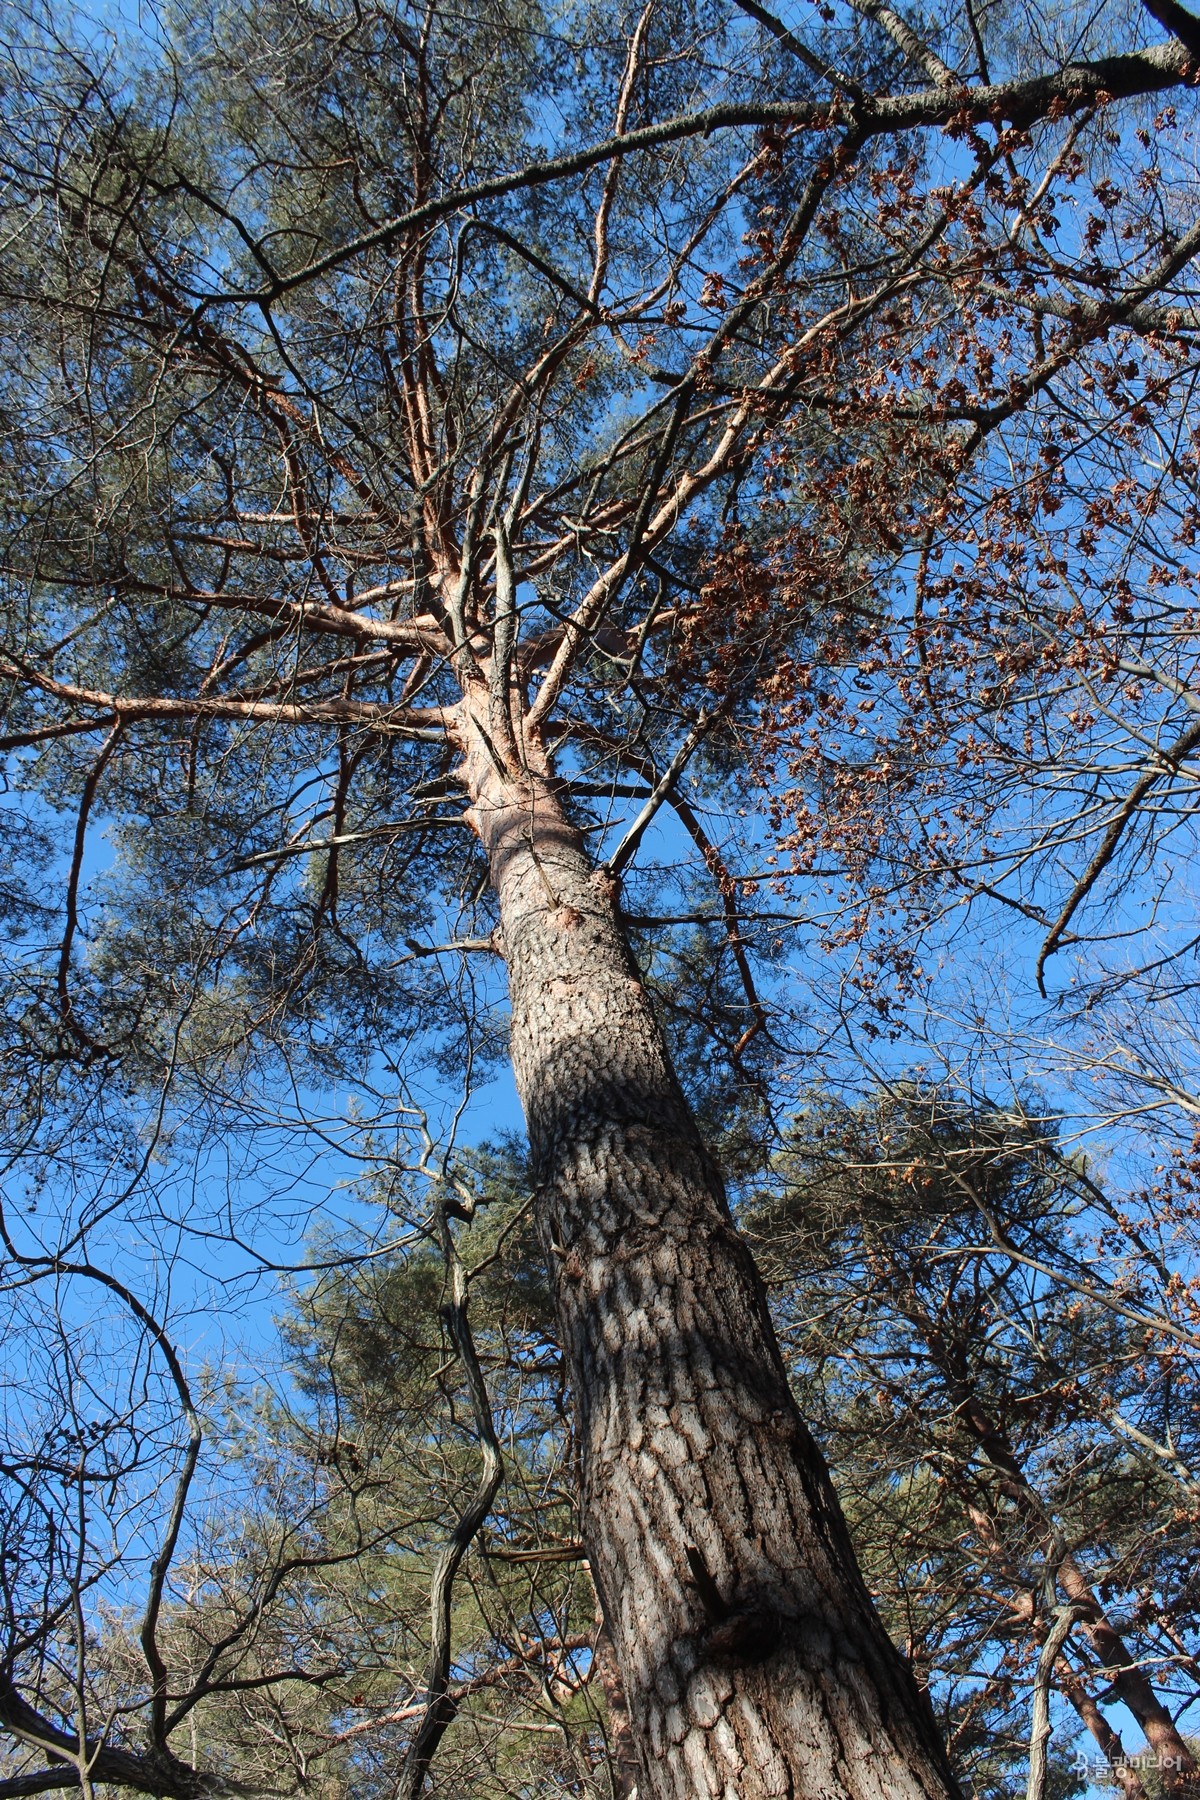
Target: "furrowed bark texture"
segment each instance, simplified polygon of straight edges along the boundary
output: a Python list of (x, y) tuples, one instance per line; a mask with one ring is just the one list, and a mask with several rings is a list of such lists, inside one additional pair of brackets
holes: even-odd
[(793, 1402), (755, 1266), (732, 1225), (720, 1175), (704, 1149), (622, 931), (613, 895), (545, 779), (503, 775), (480, 730), (471, 729), (464, 747), (473, 814), (498, 893), (512, 1007), (512, 1055), (534, 1155), (538, 1227), (554, 1268), (559, 1316), (583, 1456), (583, 1528), (623, 1681), (642, 1769), (641, 1800), (764, 1800), (768, 1796), (851, 1796), (855, 1800), (943, 1800), (958, 1793), (926, 1701), (878, 1621), (859, 1575), (829, 1476)]
[(616, 1655), (608, 1629), (604, 1625), (597, 1640), (594, 1653), (594, 1664), (605, 1699), (608, 1717), (609, 1751), (612, 1762), (612, 1782), (615, 1800), (639, 1800), (638, 1791), (641, 1761), (634, 1741), (624, 1689), (616, 1659)]

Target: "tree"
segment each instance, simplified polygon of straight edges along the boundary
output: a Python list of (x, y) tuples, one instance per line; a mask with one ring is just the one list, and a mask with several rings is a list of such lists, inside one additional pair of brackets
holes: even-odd
[[(871, 1608), (826, 1471), (795, 1405), (757, 1275), (675, 1069), (644, 967), (677, 918), (697, 916), (713, 962), (711, 1021), (733, 1084), (762, 1082), (777, 1050), (745, 940), (747, 888), (686, 795), (684, 773), (738, 791), (751, 736), (782, 697), (798, 643), (862, 638), (852, 602), (878, 578), (878, 542), (823, 528), (824, 471), (882, 350), (911, 346), (919, 393), (958, 346), (924, 310), (965, 280), (977, 312), (992, 302), (942, 245), (992, 228), (972, 196), (1039, 194), (1139, 96), (1185, 93), (1185, 44), (1075, 41), (1037, 55), (969, 7), (917, 28), (872, 2), (801, 38), (764, 10), (648, 5), (641, 14), (317, 7), (272, 3), (190, 14), (142, 56), (65, 40), (46, 19), (14, 15), (6, 85), (6, 747), (25, 803), (12, 814), (14, 853), (27, 864), (48, 811), (70, 806), (58, 941), (38, 947), (46, 874), (28, 875), (7, 1015), (24, 1149), (62, 1130), (49, 1077), (159, 1086), (176, 1132), (292, 1080), (301, 1104), (351, 1069), (370, 1087), (420, 1032), (447, 1067), (495, 1055), (498, 1031), (445, 964), (487, 950), (504, 959), (512, 1063), (529, 1130), (536, 1227), (553, 1275), (580, 1455), (583, 1532), (624, 1684), (646, 1794), (955, 1791), (929, 1711)], [(905, 439), (911, 507), (932, 478), (964, 467), (1051, 379), (1013, 344), (988, 376), (991, 399), (963, 436), (943, 410)], [(179, 1793), (203, 1783), (174, 1758), (153, 1605), (144, 1625), (146, 1762), (97, 1762), (98, 1778)], [(1166, 240), (1152, 201), (1111, 305), (1119, 322), (1174, 290), (1193, 240)], [(675, 884), (629, 874), (667, 805), (717, 887), (715, 908)], [(97, 1279), (70, 1248), (111, 1209), (84, 1201), (72, 1229), (5, 1248), (23, 1280)], [(785, 472), (783, 445), (807, 469), (787, 580), (774, 579), (758, 507)], [(8, 1730), (70, 1759), (31, 1779), (87, 1785), (86, 1724), (56, 1724), (12, 1698)], [(402, 1780), (415, 1794), (444, 1723), (445, 1656), (439, 1652)], [(84, 954), (90, 823), (102, 819), (117, 847)], [(1085, 313), (1048, 357), (1055, 370), (1085, 356), (1109, 319)], [(430, 1220), (452, 1262), (454, 1214)], [(639, 810), (605, 842), (621, 798)]]
[[(1172, 1721), (1192, 1695), (1196, 1669), (1194, 1355), (1177, 1334), (1169, 1280), (1157, 1274), (1153, 1233), (1126, 1223), (1127, 1280), (1113, 1282), (1116, 1222), (1135, 1202), (1113, 1206), (1081, 1160), (1063, 1156), (1051, 1121), (904, 1084), (852, 1107), (813, 1095), (765, 1187), (743, 1212), (803, 1409), (833, 1467), (859, 1563), (887, 1623), (929, 1689), (956, 1768), (973, 1792), (1006, 1795), (1023, 1769), (1046, 1645), (1050, 1682), (1091, 1740), (1090, 1752), (1053, 1734), (1052, 1792), (1081, 1793), (1080, 1768), (1105, 1766), (1131, 1798), (1183, 1786), (1191, 1749)], [(461, 1370), (439, 1331), (440, 1259), (418, 1241), (407, 1254), (363, 1259), (345, 1242), (297, 1296), (284, 1333), (300, 1377), (217, 1433), (241, 1474), (171, 1616), (172, 1666), (195, 1681), (199, 1659), (239, 1615), (240, 1598), (304, 1521), (308, 1563), (287, 1575), (288, 1605), (262, 1615), (252, 1641), (213, 1674), (191, 1720), (203, 1764), (276, 1791), (324, 1783), (329, 1796), (391, 1790), (396, 1749), (419, 1714), (429, 1646), (427, 1584), (441, 1545), (470, 1504), (476, 1477)], [(453, 1599), (454, 1723), (434, 1766), (435, 1791), (621, 1793), (620, 1696), (614, 1716), (579, 1533), (553, 1305), (524, 1207), (521, 1163), (507, 1156), (470, 1160), (476, 1216), (457, 1244), (471, 1277), (471, 1328), (507, 1470)], [(113, 1692), (136, 1693), (137, 1636), (109, 1631)], [(1158, 1748), (1131, 1754), (1109, 1707), (1121, 1702)], [(303, 1683), (284, 1681), (299, 1617), (310, 1646)], [(385, 1196), (395, 1216), (421, 1216), (407, 1183)]]
[[(476, 1191), (485, 1203), (457, 1246), (473, 1274), (470, 1326), (505, 1464), (502, 1484), (450, 1598), (454, 1666), (445, 1691), (454, 1724), (433, 1770), (436, 1791), (606, 1795), (622, 1790), (622, 1720), (605, 1699), (606, 1651), (578, 1528), (573, 1456), (550, 1295), (525, 1209), (520, 1164), (509, 1155), (476, 1162)], [(347, 1775), (355, 1792), (374, 1779), (385, 1794), (394, 1791), (397, 1745), (425, 1709), (429, 1576), (451, 1528), (472, 1506), (477, 1452), (465, 1424), (472, 1412), (460, 1365), (440, 1341), (441, 1260), (425, 1246), (406, 1254), (347, 1267), (343, 1261), (297, 1294), (285, 1332), (302, 1373), (303, 1408), (270, 1408), (267, 1466), (278, 1464), (280, 1435), (289, 1445), (285, 1460), (320, 1470), (330, 1503), (320, 1529), (328, 1543), (354, 1544), (376, 1519), (389, 1543), (365, 1582), (357, 1554), (345, 1560), (343, 1580), (362, 1635), (336, 1691), (290, 1699), (270, 1786), (287, 1785), (293, 1745), (303, 1744), (304, 1774), (353, 1759)], [(209, 1710), (204, 1739), (223, 1750), (232, 1737), (221, 1711)], [(407, 1670), (408, 1703), (397, 1706), (397, 1660)], [(367, 1586), (375, 1616), (352, 1603)], [(242, 1729), (243, 1737), (261, 1752), (263, 1734)], [(406, 1641), (398, 1660), (393, 1639), (398, 1626)]]
[[(1143, 1732), (1161, 1789), (1186, 1791), (1194, 1779), (1194, 1753), (1174, 1719), (1195, 1695), (1197, 1598), (1191, 1570), (1196, 1519), (1195, 1356), (1200, 1340), (1175, 1322), (1170, 1275), (1149, 1231), (1109, 1200), (1081, 1159), (1062, 1155), (1053, 1123), (1020, 1110), (976, 1106), (916, 1084), (901, 1084), (853, 1107), (820, 1095), (798, 1122), (777, 1179), (748, 1214), (808, 1412), (836, 1469), (862, 1563), (922, 1675), (944, 1699), (947, 1740), (975, 1771), (974, 1785), (1002, 1784), (1006, 1761), (1025, 1760), (1034, 1672), (1059, 1616), (1072, 1627), (1052, 1654), (1050, 1675), (1126, 1793), (1140, 1797), (1150, 1785), (1105, 1710), (1122, 1703)], [(1130, 1261), (1125, 1282), (1105, 1279), (1123, 1218)]]
[[(391, 1795), (409, 1739), (426, 1716), (430, 1662), (439, 1620), (430, 1621), (430, 1592), (460, 1523), (477, 1509), (478, 1457), (470, 1382), (446, 1330), (444, 1267), (436, 1248), (418, 1239), (406, 1251), (373, 1257), (348, 1240), (294, 1294), (281, 1324), (294, 1380), (227, 1391), (228, 1421), (214, 1433), (229, 1461), (214, 1512), (188, 1559), (187, 1588), (171, 1606), (165, 1632), (176, 1682), (196, 1698), (189, 1715), (194, 1761), (233, 1784), (258, 1791)], [(491, 1485), (489, 1516), (446, 1596), (445, 1628), (450, 1647), (437, 1726), (454, 1726), (437, 1753), (436, 1792), (609, 1795), (595, 1597), (579, 1544), (569, 1438), (563, 1421), (561, 1366), (551, 1337), (552, 1308), (524, 1211), (519, 1163), (472, 1158), (482, 1208), (460, 1235), (457, 1251), (472, 1271), (470, 1330), (476, 1369), (487, 1381), (490, 1435), (503, 1450), (503, 1479)], [(98, 1655), (116, 1695), (137, 1692), (137, 1639), (128, 1619), (114, 1619)], [(246, 1596), (262, 1586), (264, 1573), (278, 1581), (280, 1603), (264, 1604), (246, 1633)], [(407, 1210), (406, 1193), (396, 1185), (385, 1199), (395, 1215)]]

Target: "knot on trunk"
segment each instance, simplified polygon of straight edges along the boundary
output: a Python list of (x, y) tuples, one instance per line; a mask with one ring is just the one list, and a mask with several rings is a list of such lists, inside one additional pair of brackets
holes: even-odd
[(784, 1643), (784, 1621), (779, 1611), (760, 1595), (739, 1596), (728, 1602), (724, 1600), (698, 1549), (693, 1545), (687, 1545), (686, 1555), (703, 1611), (708, 1622), (697, 1641), (705, 1660), (716, 1660), (740, 1666), (753, 1666), (767, 1660)]

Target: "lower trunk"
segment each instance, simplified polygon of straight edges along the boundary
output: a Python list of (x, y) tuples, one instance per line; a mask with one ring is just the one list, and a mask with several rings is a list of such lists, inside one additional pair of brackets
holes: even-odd
[(860, 1577), (828, 1475), (793, 1401), (754, 1264), (732, 1224), (719, 1173), (704, 1149), (619, 923), (613, 895), (546, 781), (504, 777), (484, 733), (469, 727), (466, 775), (499, 902), (512, 1005), (512, 1056), (534, 1158), (537, 1224), (555, 1275), (559, 1319), (582, 1453), (582, 1509), (589, 1556), (617, 1656), (641, 1769), (640, 1800), (765, 1800), (765, 1796), (853, 1796), (855, 1800), (943, 1800), (957, 1791), (927, 1703), (880, 1625)]

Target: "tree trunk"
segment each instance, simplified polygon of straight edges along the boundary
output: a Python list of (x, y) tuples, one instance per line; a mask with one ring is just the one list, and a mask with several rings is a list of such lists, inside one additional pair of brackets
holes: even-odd
[(1171, 1717), (1105, 1612), (1073, 1555), (1067, 1554), (1059, 1567), (1059, 1581), (1068, 1598), (1084, 1609), (1083, 1624), (1111, 1682), (1112, 1693), (1132, 1711), (1153, 1753), (1166, 1791), (1195, 1785), (1198, 1764)]
[[(640, 1759), (634, 1742), (624, 1690), (611, 1637), (606, 1624), (602, 1623), (594, 1651), (594, 1664), (605, 1700), (607, 1715), (610, 1764), (614, 1800), (638, 1800)], [(597, 1613), (602, 1620), (602, 1612), (598, 1606)]]
[(582, 1511), (591, 1564), (618, 1659), (642, 1771), (641, 1800), (766, 1800), (766, 1796), (852, 1796), (854, 1800), (944, 1800), (958, 1791), (926, 1700), (880, 1625), (862, 1582), (826, 1469), (794, 1404), (755, 1267), (731, 1220), (720, 1174), (703, 1146), (621, 927), (611, 883), (592, 863), (533, 747), (526, 748), (534, 776), (505, 773), (487, 735), (485, 702), (466, 698), (462, 732), (472, 813), (498, 897), (511, 1000), (512, 1059), (531, 1139), (539, 1232), (551, 1263), (583, 1461)]
[(1114, 1783), (1120, 1787), (1127, 1800), (1146, 1800), (1146, 1791), (1136, 1768), (1129, 1763), (1122, 1741), (1106, 1719), (1074, 1670), (1064, 1660), (1059, 1663), (1057, 1670), (1061, 1690), (1071, 1704), (1105, 1757)]

